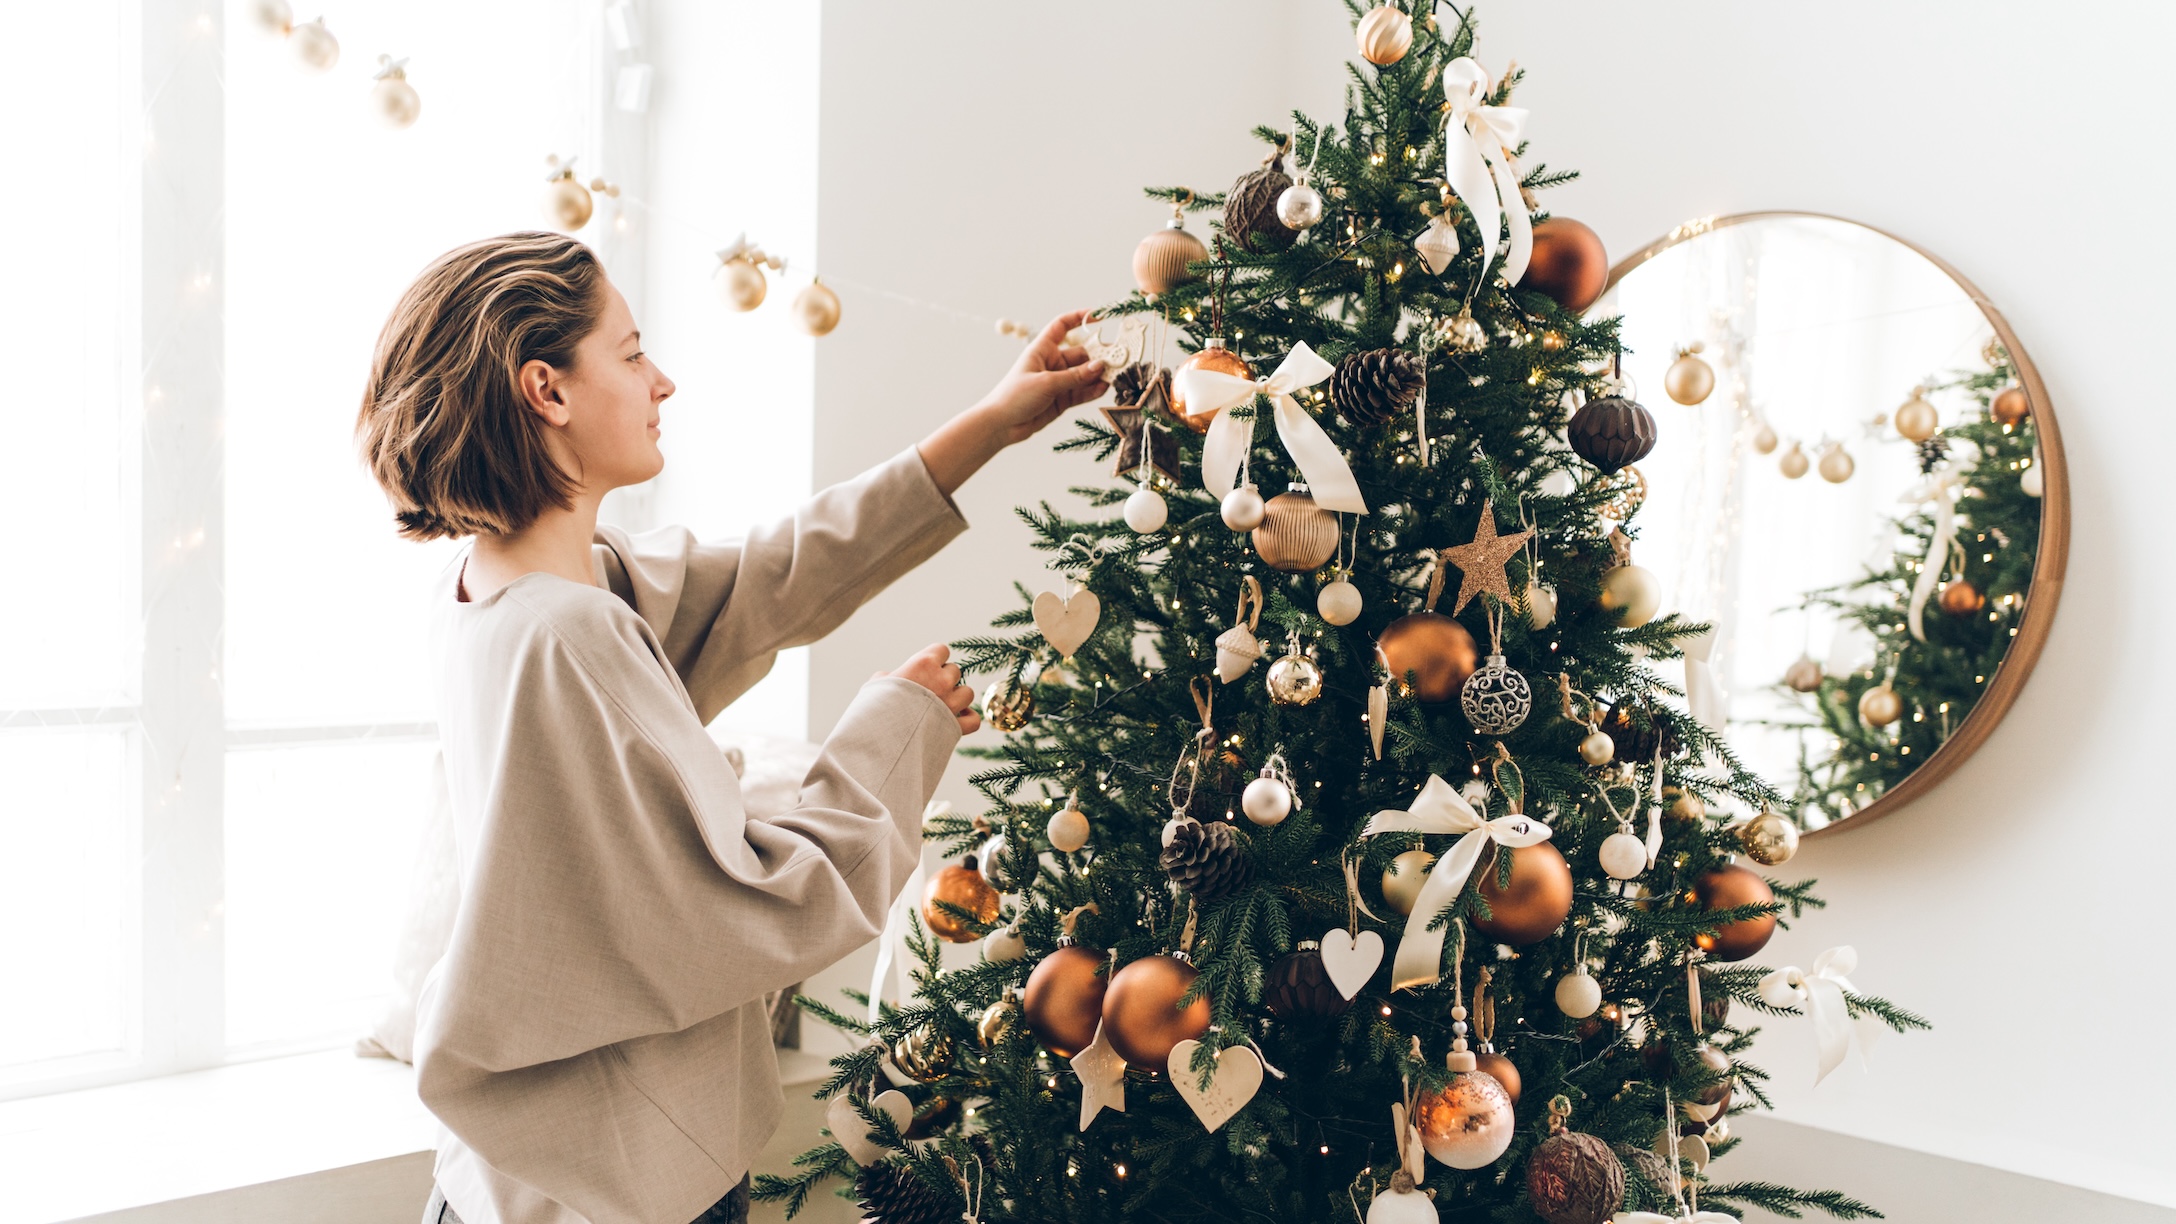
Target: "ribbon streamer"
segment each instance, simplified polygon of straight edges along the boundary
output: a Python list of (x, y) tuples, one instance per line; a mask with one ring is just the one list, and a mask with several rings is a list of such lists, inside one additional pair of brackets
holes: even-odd
[(1652, 869), (1656, 864), (1663, 841), (1663, 772), (1660, 738), (1658, 734), (1658, 746), (1653, 768), (1647, 826), (1643, 840), (1648, 868)]
[(1510, 243), (1502, 268), (1508, 282), (1515, 285), (1522, 279), (1531, 257), (1533, 233), (1516, 171), (1511, 166), (1505, 149), (1520, 145), (1528, 112), (1523, 108), (1484, 105), (1484, 100), (1491, 91), (1488, 73), (1471, 57), (1458, 57), (1445, 68), (1444, 85), (1447, 109), (1445, 178), (1449, 186), (1472, 214), (1482, 241), (1479, 284), (1484, 284), (1501, 228), (1508, 228)]
[(1694, 718), (1719, 737), (1723, 734), (1726, 721), (1727, 698), (1713, 671), (1712, 654), (1715, 643), (1715, 630), (1711, 627), (1699, 633), (1678, 638), (1683, 654), (1687, 708)]
[(1913, 587), (1909, 608), (1908, 621), (1911, 635), (1924, 644), (1923, 614), (1926, 603), (1936, 589), (1956, 537), (1954, 502), (1961, 484), (1961, 473), (1952, 470), (1933, 475), (1903, 498), (1906, 503), (1934, 502), (1935, 527), (1926, 556)]
[(1851, 945), (1833, 947), (1817, 955), (1810, 975), (1791, 965), (1764, 976), (1757, 987), (1764, 1002), (1777, 1008), (1799, 1007), (1813, 1020), (1819, 1055), (1816, 1086), (1844, 1062), (1856, 1031), (1862, 1063), (1883, 1029), (1878, 1019), (1870, 1014), (1853, 1020), (1843, 995), (1857, 992), (1845, 975), (1857, 969), (1856, 951)]
[[(892, 902), (878, 944), (876, 960), (869, 991), (868, 1023), (873, 1026), (880, 1020), (886, 978), (896, 965), (898, 998), (903, 1002), (910, 997), (911, 991), (906, 944), (906, 934), (909, 918), (925, 885), (925, 868), (918, 864), (902, 891)], [(953, 808), (949, 801), (933, 800), (924, 808), (923, 821), (949, 814)]]
[(1363, 514), (1369, 512), (1348, 464), (1324, 430), (1293, 398), (1294, 391), (1325, 381), (1334, 369), (1304, 342), (1299, 342), (1270, 376), (1252, 381), (1200, 368), (1182, 369), (1176, 377), (1188, 417), (1215, 414), (1203, 446), (1203, 488), (1220, 498), (1234, 487), (1250, 446), (1251, 422), (1243, 424), (1227, 410), (1263, 394), (1271, 400), (1277, 434), (1304, 478), (1317, 504), (1327, 509)]
[(1531, 846), (1551, 838), (1550, 826), (1517, 812), (1491, 821), (1483, 818), (1449, 783), (1432, 773), (1409, 810), (1381, 810), (1371, 817), (1361, 837), (1402, 832), (1457, 834), (1461, 838), (1432, 865), (1411, 913), (1393, 960), (1393, 990), (1428, 986), (1438, 981), (1446, 930), (1427, 930), (1434, 918), (1456, 901), (1484, 850), (1492, 844), (1513, 848)]

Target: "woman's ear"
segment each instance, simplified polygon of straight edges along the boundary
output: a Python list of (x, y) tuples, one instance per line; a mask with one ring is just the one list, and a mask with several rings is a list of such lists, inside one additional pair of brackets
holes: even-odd
[(552, 366), (540, 360), (530, 360), (522, 365), (517, 373), (517, 384), (525, 404), (552, 426), (565, 427), (570, 419), (570, 413), (562, 392), (560, 376)]

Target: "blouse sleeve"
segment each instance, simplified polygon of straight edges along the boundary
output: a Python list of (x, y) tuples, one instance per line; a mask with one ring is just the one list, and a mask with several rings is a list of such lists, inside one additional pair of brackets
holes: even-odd
[(655, 658), (655, 637), (618, 601), (595, 591), (572, 613), (545, 615), (502, 699), (505, 735), (494, 745), (477, 844), (463, 883), (463, 905), (418, 1045), (441, 1077), (534, 1066), (635, 1037), (683, 1029), (815, 973), (880, 934), (886, 909), (918, 862), (920, 817), (961, 734), (952, 712), (925, 687), (887, 676), (864, 684), (821, 751), (793, 811), (760, 823), (746, 820), (730, 768)]
[(743, 539), (703, 543), (678, 526), (631, 537), (610, 528), (600, 529), (598, 556), (605, 583), (649, 622), (705, 724), (769, 671), (779, 650), (812, 643), (843, 623), (863, 603), (934, 554), (968, 526), (953, 501), (938, 488), (915, 448), (849, 481), (824, 489), (787, 518), (753, 529)]

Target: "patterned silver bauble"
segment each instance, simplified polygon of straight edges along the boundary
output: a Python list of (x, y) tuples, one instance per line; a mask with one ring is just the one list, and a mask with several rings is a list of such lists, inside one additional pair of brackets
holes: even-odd
[(1437, 326), (1438, 338), (1444, 346), (1452, 351), (1462, 353), (1476, 353), (1487, 347), (1487, 334), (1482, 325), (1473, 317), (1469, 308), (1463, 308), (1458, 315), (1446, 320), (1441, 320)]
[(1316, 660), (1294, 642), (1288, 649), (1288, 653), (1277, 659), (1270, 667), (1266, 683), (1275, 704), (1304, 706), (1312, 704), (1322, 696), (1323, 672)]
[(1507, 735), (1522, 725), (1531, 712), (1532, 694), (1528, 681), (1517, 671), (1509, 667), (1504, 655), (1493, 654), (1465, 681), (1460, 694), (1461, 706), (1470, 724), (1481, 734), (1498, 736)]
[(1305, 230), (1321, 221), (1324, 209), (1323, 199), (1315, 189), (1304, 183), (1297, 183), (1283, 191), (1277, 200), (1276, 211), (1279, 221), (1289, 228), (1296, 230)]

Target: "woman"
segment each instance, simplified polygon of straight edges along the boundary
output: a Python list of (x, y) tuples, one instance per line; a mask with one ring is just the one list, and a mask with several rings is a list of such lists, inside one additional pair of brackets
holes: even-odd
[(980, 725), (958, 667), (937, 644), (865, 683), (825, 743), (794, 810), (762, 822), (744, 816), (736, 777), (703, 726), (768, 670), (779, 650), (816, 640), (966, 527), (949, 496), (994, 454), (1104, 391), (1101, 367), (1061, 341), (1080, 313), (1055, 319), (989, 395), (907, 451), (742, 540), (701, 544), (679, 528), (634, 537), (596, 522), (602, 497), (660, 472), (659, 407), (675, 387), (642, 350), (630, 310), (588, 247), (558, 234), (518, 233), (473, 244), (444, 255), (406, 292), (381, 335), (357, 427), (363, 453), (407, 538), (474, 537), (437, 592), (433, 633), (440, 719), (463, 891), (453, 939), (421, 994), (416, 1047), (419, 1095), (444, 1125), (427, 1224), (673, 1224), (744, 1219), (748, 1165), (775, 1130), (783, 1102), (762, 996), (818, 971), (869, 940), (920, 856), (919, 818), (959, 737)]

